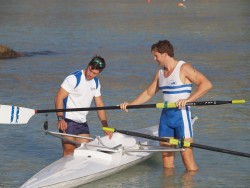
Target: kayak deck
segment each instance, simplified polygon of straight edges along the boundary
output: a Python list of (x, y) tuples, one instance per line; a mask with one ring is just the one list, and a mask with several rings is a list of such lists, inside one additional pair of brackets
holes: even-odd
[[(141, 144), (146, 145), (158, 145), (158, 141), (148, 140), (143, 138), (139, 138), (133, 137), (118, 133), (114, 133), (111, 141), (107, 136), (94, 138), (94, 140), (86, 144), (82, 144), (79, 148), (75, 149), (73, 154), (62, 158), (56, 161), (50, 165), (46, 167), (40, 171), (23, 184), (22, 187), (30, 188), (35, 187), (73, 187), (88, 183), (104, 177), (108, 176), (145, 160), (151, 156), (154, 152), (136, 152), (136, 150), (142, 149)], [(158, 126), (153, 126), (153, 127), (136, 130), (139, 132), (143, 132), (148, 134), (155, 135), (158, 133)], [(133, 152), (128, 151), (133, 149)]]

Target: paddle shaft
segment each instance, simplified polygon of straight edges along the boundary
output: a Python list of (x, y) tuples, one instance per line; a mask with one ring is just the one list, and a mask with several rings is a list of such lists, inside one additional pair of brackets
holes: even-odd
[(210, 146), (203, 145), (194, 143), (190, 143), (190, 146), (196, 148), (208, 150), (217, 152), (230, 154), (233, 155), (245, 157), (250, 158), (250, 154), (249, 153), (245, 153), (231, 150), (219, 148)]
[[(39, 110), (35, 110), (35, 113), (44, 113), (63, 112), (82, 111), (86, 111), (105, 110), (112, 110), (121, 109), (119, 105), (117, 106), (109, 106), (97, 107), (81, 108), (77, 108), (61, 109), (57, 109)], [(232, 104), (244, 104), (245, 102), (245, 100), (232, 100), (230, 101), (207, 101), (189, 102), (185, 105), (188, 106), (194, 106), (213, 105)], [(128, 104), (127, 109), (149, 108), (174, 108), (176, 107), (175, 103), (170, 103), (166, 102), (164, 103), (149, 104), (135, 105), (129, 105)]]
[[(207, 150), (224, 153), (245, 157), (250, 158), (250, 154), (249, 153), (245, 153), (231, 150), (225, 149), (209, 146), (194, 143), (190, 143), (190, 146), (187, 147), (191, 147), (196, 148)], [(145, 138), (159, 141), (171, 143), (170, 144), (178, 145), (178, 141), (177, 139), (165, 138), (158, 137), (136, 132), (121, 130), (116, 130), (115, 128), (115, 132), (117, 132), (128, 135), (133, 136)], [(185, 148), (185, 144), (184, 142), (184, 146)]]
[[(97, 107), (81, 108), (77, 108), (61, 109), (56, 109), (40, 110), (36, 110), (36, 113), (47, 113), (60, 112), (64, 112), (81, 111), (88, 111), (105, 110), (112, 110), (121, 109), (120, 106), (105, 106), (101, 107)], [(143, 105), (135, 105), (127, 106), (128, 109), (145, 108), (156, 108), (156, 104), (145, 104)]]
[(185, 105), (190, 106), (195, 106), (210, 105), (215, 105), (230, 104), (244, 104), (245, 102), (245, 100), (233, 100), (231, 101), (201, 101), (193, 102), (189, 102)]

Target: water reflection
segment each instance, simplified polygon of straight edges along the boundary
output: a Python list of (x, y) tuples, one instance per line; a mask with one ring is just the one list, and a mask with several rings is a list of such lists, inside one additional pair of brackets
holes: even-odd
[(195, 187), (195, 181), (193, 181), (195, 174), (199, 171), (184, 171), (182, 175), (179, 178), (177, 175), (177, 171), (176, 173), (175, 168), (164, 168), (164, 172), (163, 170), (164, 176), (164, 186), (162, 187), (169, 188), (176, 188), (176, 186), (184, 188), (191, 188)]
[(164, 174), (166, 177), (170, 177), (174, 175), (175, 173), (175, 169), (173, 168), (164, 168)]
[(195, 187), (195, 181), (193, 181), (193, 179), (195, 175), (198, 171), (186, 171), (182, 174), (181, 178), (182, 186), (184, 188), (191, 188)]

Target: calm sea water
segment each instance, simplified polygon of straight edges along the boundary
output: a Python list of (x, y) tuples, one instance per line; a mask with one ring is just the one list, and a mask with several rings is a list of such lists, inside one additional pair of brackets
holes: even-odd
[[(210, 92), (200, 100), (222, 100), (243, 99), (250, 100), (250, 87), (249, 83), (250, 75), (250, 2), (246, 0), (188, 0), (184, 1), (170, 0), (118, 0), (76, 0), (72, 1), (64, 0), (45, 0), (41, 1), (23, 0), (1, 0), (0, 7), (0, 43), (7, 45), (18, 51), (30, 54), (34, 56), (8, 60), (0, 60), (0, 83), (1, 87), (0, 104), (15, 105), (35, 109), (49, 109), (54, 107), (53, 100), (56, 92), (65, 76), (75, 70), (84, 68), (89, 60), (96, 54), (102, 55), (107, 61), (107, 68), (100, 77), (102, 85), (102, 94), (107, 106), (117, 105), (124, 101), (131, 100), (147, 87), (157, 69), (157, 65), (153, 60), (150, 50), (151, 45), (159, 40), (168, 39), (175, 45), (176, 59), (183, 60), (191, 63), (211, 80), (214, 86)], [(168, 187), (172, 188), (183, 187), (191, 188), (198, 187), (249, 187), (250, 181), (250, 160), (246, 158), (208, 151), (195, 149), (195, 157), (200, 169), (196, 174), (186, 173), (178, 153), (175, 171), (166, 173), (162, 168), (161, 155), (157, 154), (146, 162), (104, 179), (89, 184), (81, 187)], [(15, 126), (5, 125), (0, 125), (0, 187), (9, 188), (18, 187), (39, 170), (61, 157), (61, 145), (59, 139), (44, 135), (43, 130), (44, 114), (33, 116), (28, 124)], [(193, 114), (199, 117), (194, 127), (196, 143), (224, 148), (250, 153), (250, 130), (249, 115), (250, 109), (249, 103), (244, 105), (229, 105), (193, 108)], [(121, 129), (131, 130), (151, 126), (157, 124), (160, 114), (160, 109), (138, 109), (125, 113), (121, 111), (108, 111), (109, 125)], [(102, 135), (99, 122), (95, 112), (90, 112), (88, 119), (93, 135)], [(56, 114), (49, 114), (48, 118), (51, 130), (56, 131)], [(161, 102), (162, 98), (159, 93), (149, 103)], [(186, 6), (178, 6), (179, 2), (183, 2)]]

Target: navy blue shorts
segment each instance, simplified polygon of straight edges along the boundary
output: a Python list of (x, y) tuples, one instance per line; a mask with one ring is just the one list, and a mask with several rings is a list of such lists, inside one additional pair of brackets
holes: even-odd
[[(67, 124), (67, 129), (64, 131), (68, 134), (78, 135), (81, 134), (90, 134), (89, 128), (87, 122), (83, 123), (79, 123), (65, 118), (65, 120)], [(59, 132), (62, 132), (60, 129)]]

